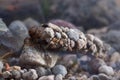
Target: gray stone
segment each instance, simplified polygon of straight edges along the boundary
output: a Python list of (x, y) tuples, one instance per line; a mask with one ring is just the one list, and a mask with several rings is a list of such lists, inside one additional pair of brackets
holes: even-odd
[(56, 74), (55, 80), (63, 80), (63, 78), (62, 74), (58, 74), (57, 76)]
[(51, 75), (47, 76), (43, 76), (38, 79), (39, 80), (54, 80), (54, 75)]
[[(40, 65), (48, 67), (52, 67), (56, 64), (58, 57), (58, 55), (56, 55), (50, 52), (44, 52), (43, 50), (39, 50), (35, 48), (33, 47), (35, 46), (24, 46), (24, 48), (21, 55), (20, 56), (20, 63), (24, 66), (28, 65), (32, 66), (35, 65), (39, 66)], [(49, 55), (44, 55), (47, 54)], [(47, 56), (47, 60), (46, 58)]]
[(87, 80), (100, 80), (98, 76), (97, 75), (93, 75)]
[(63, 78), (67, 73), (67, 72), (66, 68), (62, 65), (57, 65), (53, 67), (52, 71), (55, 75), (62, 74)]
[(24, 40), (27, 36), (28, 38), (28, 31), (26, 27), (23, 22), (22, 22), (18, 20), (14, 21), (9, 25), (10, 32), (11, 31), (12, 32), (14, 36), (18, 38), (19, 41), (19, 39)]
[(99, 73), (105, 73), (107, 75), (114, 75), (114, 71), (112, 67), (105, 65), (103, 65), (99, 67)]
[(39, 67), (37, 68), (36, 69), (37, 73), (39, 77), (47, 75), (47, 70), (43, 67)]
[(70, 29), (67, 33), (67, 34), (69, 37), (71, 39), (75, 41), (77, 41), (79, 39), (79, 35), (74, 29)]
[(111, 80), (109, 76), (106, 75), (101, 73), (101, 74), (98, 75), (100, 80)]
[(21, 74), (20, 71), (16, 70), (12, 70), (11, 73), (13, 78), (14, 77), (16, 79), (20, 79), (21, 78)]
[(36, 70), (32, 69), (29, 69), (29, 71), (22, 74), (23, 79), (30, 80), (36, 80), (38, 77)]
[(24, 24), (25, 24), (28, 30), (32, 27), (39, 27), (40, 25), (41, 24), (37, 21), (31, 18), (28, 18), (24, 20)]
[(114, 30), (112, 30), (106, 33), (105, 34), (102, 38), (105, 42), (109, 44), (115, 49), (119, 52), (120, 52), (120, 42), (119, 44), (120, 38), (120, 31)]
[(58, 32), (55, 33), (55, 34), (58, 39), (62, 38), (61, 37), (61, 34)]
[(8, 78), (13, 75), (8, 71), (6, 71), (2, 73), (3, 78)]

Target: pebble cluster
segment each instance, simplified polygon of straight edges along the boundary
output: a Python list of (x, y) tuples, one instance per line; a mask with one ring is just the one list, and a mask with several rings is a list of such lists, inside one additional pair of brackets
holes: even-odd
[(54, 24), (50, 23), (46, 24), (48, 25), (43, 25), (43, 26), (39, 28), (35, 27), (32, 27), (29, 32), (30, 35), (33, 40), (37, 40), (35, 41), (37, 42), (41, 41), (42, 47), (44, 44), (44, 48), (47, 50), (62, 51), (76, 52), (83, 53), (89, 53), (93, 55), (98, 55), (102, 56), (103, 51), (105, 51), (104, 49), (103, 42), (98, 38), (90, 34), (85, 34), (79, 30), (77, 29), (73, 29), (66, 27), (58, 26)]
[[(3, 53), (3, 51), (1, 47), (6, 46), (8, 50), (12, 48), (16, 50), (14, 51), (19, 51), (19, 55), (13, 56), (7, 58), (7, 62), (0, 58), (0, 80), (52, 80), (120, 80), (120, 67), (119, 63), (120, 53), (115, 50), (108, 44), (107, 44), (98, 38), (91, 34), (85, 34), (81, 31), (76, 28), (72, 28), (67, 26), (62, 26), (61, 24), (62, 22), (57, 21), (56, 24), (52, 23), (50, 23), (44, 24), (39, 27), (39, 26), (38, 22), (34, 21), (35, 20), (28, 19), (28, 21), (24, 21), (24, 23), (21, 22), (23, 21), (15, 21), (10, 24), (9, 28), (3, 23), (5, 22), (0, 22), (0, 26), (4, 27), (0, 27), (0, 38), (2, 36), (1, 35), (5, 37), (1, 38), (0, 39), (0, 52)], [(12, 41), (14, 40), (17, 47), (13, 45), (8, 41), (6, 40), (9, 39)], [(34, 24), (32, 24), (28, 25), (29, 21), (35, 23), (36, 26), (32, 27), (30, 26)], [(5, 42), (9, 43), (9, 45), (6, 45)], [(6, 48), (3, 48), (5, 52)], [(18, 43), (20, 39), (20, 43), (18, 44)], [(58, 26), (57, 23), (58, 23), (60, 24)], [(26, 25), (23, 24), (26, 23)], [(19, 29), (17, 30), (14, 29)], [(24, 32), (25, 34), (22, 33)], [(13, 53), (16, 54), (15, 52)]]

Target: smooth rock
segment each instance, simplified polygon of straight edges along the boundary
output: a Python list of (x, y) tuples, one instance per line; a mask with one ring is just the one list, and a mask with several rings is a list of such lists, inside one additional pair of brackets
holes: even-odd
[(9, 51), (16, 52), (20, 51), (23, 46), (24, 42), (24, 40), (27, 36), (28, 38), (28, 33), (27, 29), (22, 22), (18, 21), (15, 21), (11, 23), (9, 27), (9, 30), (2, 35), (0, 37), (0, 41), (1, 43), (4, 47), (9, 49)]
[(63, 78), (67, 73), (67, 72), (66, 68), (62, 65), (57, 65), (53, 67), (52, 71), (55, 75), (62, 74)]
[(48, 74), (46, 69), (43, 67), (40, 67), (36, 68), (37, 73), (39, 77), (44, 76)]
[(54, 30), (60, 32), (62, 32), (62, 29), (58, 26), (52, 23), (48, 23), (48, 26)]
[(38, 79), (39, 80), (54, 80), (54, 75), (51, 75), (47, 76), (43, 76)]
[(74, 76), (72, 76), (67, 79), (69, 80), (76, 80), (76, 77)]
[(12, 75), (12, 77), (14, 77), (16, 79), (20, 79), (21, 78), (21, 74), (20, 71), (16, 70), (11, 70), (13, 71), (10, 71)]
[(45, 30), (45, 33), (42, 33), (46, 35), (44, 36), (48, 38), (52, 38), (56, 35), (55, 34), (52, 28), (45, 28), (44, 32)]
[(55, 35), (59, 40), (61, 38), (61, 34), (58, 32), (56, 32)]
[(106, 62), (105, 64), (104, 60), (97, 58), (92, 58), (90, 62), (89, 61), (89, 66), (91, 69), (90, 68), (91, 71), (90, 72), (94, 73), (98, 73), (99, 69), (99, 67), (104, 66), (102, 65), (106, 65)]
[(114, 71), (112, 67), (105, 65), (103, 65), (99, 67), (99, 73), (105, 73), (107, 75), (114, 75)]
[(24, 20), (24, 24), (25, 24), (28, 30), (32, 27), (39, 27), (40, 25), (40, 23), (34, 19), (32, 18), (28, 18)]
[(22, 74), (23, 79), (30, 80), (36, 80), (38, 77), (36, 70), (32, 69), (29, 69), (29, 71)]
[(23, 22), (22, 22), (18, 20), (14, 21), (9, 25), (10, 32), (11, 31), (12, 32), (14, 36), (18, 38), (19, 41), (19, 39), (24, 40), (27, 36), (28, 38), (28, 31), (26, 27)]
[(93, 75), (87, 80), (99, 80), (99, 77), (97, 75)]
[(109, 76), (106, 75), (101, 73), (101, 74), (98, 75), (100, 80), (111, 80)]
[(63, 56), (61, 61), (59, 61), (59, 62), (67, 67), (68, 67), (72, 66), (76, 61), (77, 63), (77, 56), (73, 54), (74, 55), (70, 54), (67, 54), (69, 55), (65, 55)]
[(67, 33), (67, 34), (69, 37), (71, 39), (75, 41), (77, 41), (79, 39), (79, 35), (74, 29), (70, 29)]
[(3, 78), (8, 78), (13, 75), (8, 71), (6, 71), (2, 73)]
[(63, 78), (62, 74), (58, 74), (57, 76), (56, 74), (55, 80), (63, 80)]

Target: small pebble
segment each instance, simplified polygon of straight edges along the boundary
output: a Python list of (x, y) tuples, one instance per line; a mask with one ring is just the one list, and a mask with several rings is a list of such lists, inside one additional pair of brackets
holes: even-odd
[(93, 75), (87, 80), (100, 80), (98, 76), (97, 75)]
[(57, 65), (53, 67), (52, 71), (55, 75), (62, 74), (63, 78), (67, 73), (67, 72), (66, 68), (62, 65)]
[(74, 29), (70, 29), (67, 33), (67, 34), (69, 37), (71, 39), (75, 41), (77, 41), (79, 39), (79, 35)]
[(44, 35), (46, 35), (44, 36), (48, 38), (52, 38), (56, 35), (55, 34), (52, 28), (45, 28), (44, 32), (45, 31)]
[(27, 80), (34, 80), (38, 78), (38, 76), (36, 70), (32, 69), (29, 69), (29, 71), (22, 74), (22, 77)]
[(51, 75), (47, 76), (43, 76), (38, 79), (39, 80), (54, 80), (54, 75)]
[(13, 75), (8, 71), (6, 71), (2, 73), (3, 78), (8, 78)]
[(55, 80), (63, 80), (63, 78), (62, 74), (58, 74), (57, 76), (56, 74)]
[(48, 23), (48, 26), (54, 30), (60, 32), (62, 32), (62, 29), (58, 26), (52, 23)]
[(58, 39), (62, 38), (61, 37), (61, 34), (58, 32), (55, 33), (55, 34)]
[(39, 77), (47, 75), (47, 70), (43, 67), (39, 67), (37, 68), (36, 69), (37, 73)]
[(98, 75), (100, 80), (110, 80), (110, 77), (102, 73)]
[(99, 73), (104, 73), (108, 75), (114, 75), (114, 71), (112, 67), (105, 65), (103, 65), (99, 67)]
[(12, 78), (13, 76), (16, 80), (17, 79), (21, 78), (21, 74), (20, 71), (16, 70), (11, 70), (13, 71), (10, 71), (12, 75)]

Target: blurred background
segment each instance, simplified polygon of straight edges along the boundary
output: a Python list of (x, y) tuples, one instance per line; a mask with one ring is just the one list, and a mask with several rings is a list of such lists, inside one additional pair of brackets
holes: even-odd
[(60, 19), (68, 21), (76, 25), (77, 26), (81, 26), (85, 29), (95, 28), (99, 28), (110, 25), (114, 23), (119, 21), (120, 19), (120, 0), (73, 0), (75, 1), (71, 0), (0, 0), (0, 16), (7, 25), (8, 25), (13, 21), (18, 19), (19, 20), (24, 20), (28, 18), (32, 18), (40, 22), (40, 23), (44, 23), (49, 21), (50, 20), (56, 19)]

